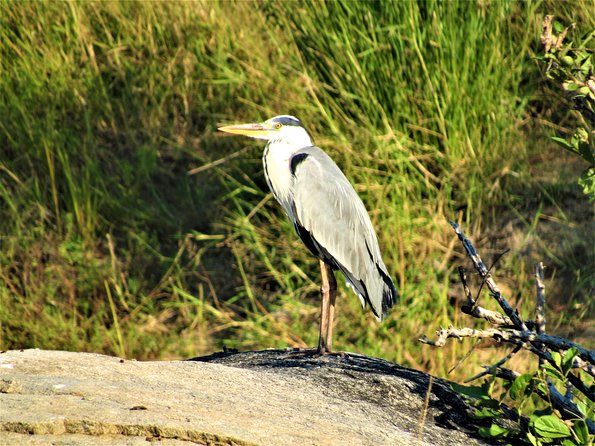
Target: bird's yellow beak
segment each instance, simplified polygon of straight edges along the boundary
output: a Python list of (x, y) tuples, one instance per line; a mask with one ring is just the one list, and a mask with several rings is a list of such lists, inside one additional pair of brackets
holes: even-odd
[(232, 125), (220, 127), (219, 126), (218, 130), (224, 132), (262, 139), (267, 137), (271, 129), (266, 128), (263, 124), (259, 123), (249, 123), (251, 124)]

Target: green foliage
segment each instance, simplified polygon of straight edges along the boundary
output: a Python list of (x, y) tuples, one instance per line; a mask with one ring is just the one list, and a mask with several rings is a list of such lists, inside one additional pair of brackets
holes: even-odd
[(567, 437), (571, 436), (569, 427), (557, 417), (552, 415), (543, 415), (541, 416), (532, 416), (531, 418), (530, 425), (535, 432), (536, 438), (551, 439), (555, 439)]
[(509, 392), (509, 396), (512, 400), (517, 401), (525, 399), (529, 395), (531, 394), (532, 390), (533, 375), (528, 373), (519, 376), (514, 380), (508, 391)]
[[(580, 176), (579, 183), (591, 201), (595, 201), (595, 78), (594, 67), (595, 53), (593, 49), (595, 45), (595, 28), (587, 30), (582, 38), (574, 35), (574, 25), (564, 28), (560, 22), (556, 21), (552, 22), (554, 16), (547, 16), (544, 22), (544, 31), (541, 39), (544, 46), (544, 54), (540, 59), (547, 65), (546, 70), (547, 77), (557, 83), (572, 102), (573, 108), (579, 112), (579, 118), (573, 126), (571, 138), (552, 137), (552, 139), (565, 149), (577, 154), (590, 165)], [(571, 40), (564, 41), (568, 33), (571, 33)]]
[[(453, 390), (466, 397), (475, 408), (474, 416), (490, 424), (480, 429), (480, 435), (486, 438), (516, 440), (536, 446), (549, 444), (568, 445), (592, 445), (595, 439), (595, 435), (589, 433), (587, 422), (595, 424), (595, 403), (572, 387), (568, 378), (571, 373), (583, 380), (587, 387), (594, 384), (593, 379), (585, 372), (572, 368), (578, 351), (573, 348), (565, 352), (564, 356), (552, 351), (553, 363), (544, 363), (538, 371), (517, 376), (513, 381), (505, 379), (503, 389), (496, 386), (497, 378), (493, 375), (488, 377), (481, 386), (465, 386), (453, 384)], [(553, 387), (571, 389), (572, 401), (576, 404), (578, 412), (569, 419), (556, 410), (552, 402), (551, 392)]]

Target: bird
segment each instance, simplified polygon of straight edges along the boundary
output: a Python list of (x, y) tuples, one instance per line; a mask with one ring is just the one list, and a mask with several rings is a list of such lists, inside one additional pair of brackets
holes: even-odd
[(319, 261), (321, 272), (321, 289), (322, 299), (317, 352), (321, 355), (332, 353), (332, 339), (337, 287), (334, 271), (341, 271), (345, 277), (347, 284), (357, 295), (364, 310), (368, 305), (379, 321), (386, 317), (391, 307), (396, 304), (398, 296), (395, 286), (382, 259), (377, 236), (364, 204), (345, 175), (327, 153), (313, 144), (311, 136), (300, 120), (290, 115), (278, 115), (263, 122), (221, 126), (219, 131), (267, 141), (263, 154), (263, 163), (265, 179), (272, 193), (293, 224), (296, 232), (305, 245)]

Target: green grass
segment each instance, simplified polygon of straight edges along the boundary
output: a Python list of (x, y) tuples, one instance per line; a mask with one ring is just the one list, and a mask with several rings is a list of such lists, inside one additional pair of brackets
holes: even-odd
[[(380, 356), (442, 375), (467, 351), (467, 342), (439, 351), (417, 343), (416, 338), (448, 324), (473, 325), (451, 304), (460, 295), (455, 270), (464, 260), (447, 220), (459, 220), (488, 258), (513, 243), (504, 230), (509, 223), (528, 238), (504, 260), (498, 273), (512, 299), (528, 310), (532, 304), (531, 261), (545, 260), (555, 280), (563, 280), (570, 299), (552, 303), (552, 320), (560, 308), (586, 317), (593, 288), (592, 253), (588, 253), (589, 210), (572, 178), (533, 178), (537, 168), (556, 173), (560, 158), (543, 137), (550, 110), (536, 60), (541, 16), (546, 12), (577, 21), (578, 30), (594, 26), (587, 3), (441, 2), (32, 2), (0, 2), (0, 282), (0, 349), (34, 347), (103, 352), (138, 358), (180, 358), (209, 353), (224, 346), (246, 349), (316, 345), (319, 273), (316, 262), (303, 246), (268, 191), (261, 170), (262, 144), (216, 135), (217, 122), (250, 122), (286, 112), (299, 116), (322, 147), (340, 164), (366, 203), (379, 236), (385, 260), (403, 298), (381, 326), (359, 307), (358, 301), (341, 283), (335, 348)], [(543, 235), (544, 215), (563, 229), (558, 240)], [(576, 198), (580, 213), (564, 208), (567, 197)], [(241, 154), (217, 165), (209, 163), (246, 148)], [(195, 175), (187, 175), (191, 168), (209, 166)], [(468, 361), (475, 365), (486, 358), (474, 356)], [(554, 160), (543, 159), (545, 153), (554, 153)]]

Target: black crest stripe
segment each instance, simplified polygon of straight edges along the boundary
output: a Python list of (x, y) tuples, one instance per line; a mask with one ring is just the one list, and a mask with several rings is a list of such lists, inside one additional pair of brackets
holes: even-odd
[(306, 159), (309, 155), (306, 153), (298, 153), (292, 157), (290, 161), (290, 170), (292, 175), (295, 175), (295, 172), (298, 165)]
[(291, 116), (278, 116), (280, 117), (276, 117), (273, 121), (288, 126), (294, 126), (303, 127), (303, 125), (298, 119)]

